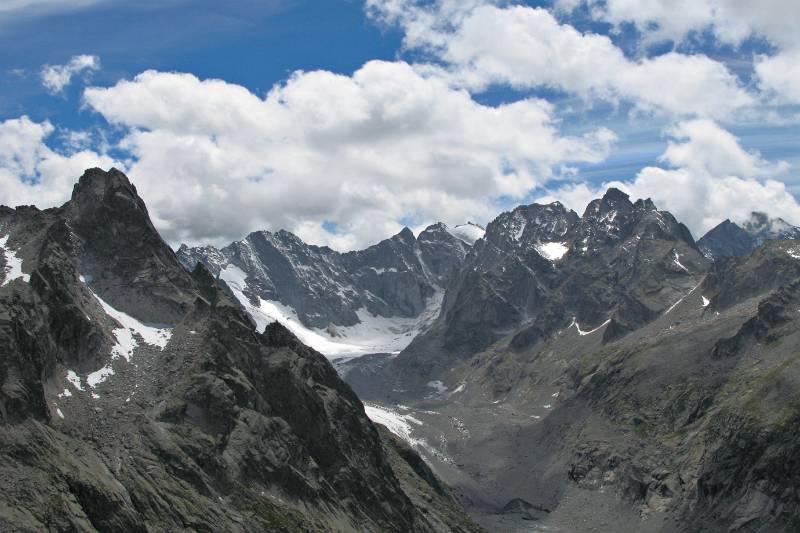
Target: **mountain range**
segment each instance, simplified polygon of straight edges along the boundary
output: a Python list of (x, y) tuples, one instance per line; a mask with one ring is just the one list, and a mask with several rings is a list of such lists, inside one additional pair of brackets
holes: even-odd
[(329, 248), (309, 245), (287, 231), (252, 233), (245, 238), (220, 249), (208, 246), (190, 248), (183, 245), (176, 251), (179, 259), (189, 271), (200, 262), (226, 284), (248, 310), (261, 328), (273, 320), (281, 320), (306, 343), (332, 356), (350, 356), (382, 352), (398, 353), (435, 318), (440, 308), (445, 286), (460, 267), (472, 245), (483, 233), (483, 229), (473, 223), (450, 228), (439, 222), (428, 227), (416, 236), (407, 228), (396, 235), (364, 250), (340, 253)]
[(1, 252), (0, 321), (0, 475), (4, 484), (0, 500), (0, 531), (429, 531), (479, 531), (413, 449), (370, 422), (360, 401), (323, 356), (303, 344), (278, 322), (260, 329), (203, 265), (187, 271), (156, 231), (135, 188), (121, 172), (90, 169), (76, 183), (71, 200), (59, 208), (41, 210), (28, 206), (0, 209)]
[(343, 253), (305, 243), (291, 232), (255, 232), (230, 245), (169, 248), (156, 231), (135, 188), (120, 171), (91, 169), (80, 178), (68, 203), (56, 209), (0, 208), (0, 347), (0, 414), (0, 470), (8, 481), (0, 500), (0, 525), (9, 530), (126, 531), (524, 531), (793, 531), (800, 526), (796, 458), (800, 453), (800, 253), (800, 229), (758, 212), (740, 225), (727, 220), (696, 241), (687, 227), (649, 200), (631, 201), (625, 193), (611, 188), (579, 214), (558, 203), (524, 205), (499, 215), (486, 226), (433, 224), (416, 235), (409, 229), (364, 250)]

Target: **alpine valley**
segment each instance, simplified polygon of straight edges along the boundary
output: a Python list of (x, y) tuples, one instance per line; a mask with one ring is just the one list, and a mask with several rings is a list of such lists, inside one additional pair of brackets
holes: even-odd
[(0, 207), (0, 475), (0, 528), (4, 531), (154, 531), (582, 532), (797, 531), (800, 526), (800, 246), (800, 228), (760, 212), (740, 224), (726, 220), (696, 242), (686, 226), (648, 200), (632, 200), (613, 188), (579, 214), (558, 203), (525, 205), (499, 215), (486, 226), (433, 224), (416, 235), (409, 229), (364, 250), (343, 253), (307, 244), (292, 233), (257, 231), (223, 248), (180, 246), (176, 253), (159, 237), (135, 188), (119, 170), (90, 169), (77, 181), (70, 201), (58, 208)]

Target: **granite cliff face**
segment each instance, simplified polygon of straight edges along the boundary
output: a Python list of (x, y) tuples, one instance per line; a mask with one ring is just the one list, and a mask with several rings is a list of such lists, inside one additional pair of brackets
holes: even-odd
[(0, 530), (13, 531), (476, 531), (445, 488), (418, 465), (420, 459), (380, 435), (366, 416), (362, 404), (325, 359), (277, 323), (257, 332), (252, 321), (202, 264), (187, 272), (151, 225), (144, 203), (122, 172), (91, 169), (81, 177), (67, 205), (42, 211), (32, 207), (0, 208), (0, 441), (0, 475), (5, 483), (0, 499)]

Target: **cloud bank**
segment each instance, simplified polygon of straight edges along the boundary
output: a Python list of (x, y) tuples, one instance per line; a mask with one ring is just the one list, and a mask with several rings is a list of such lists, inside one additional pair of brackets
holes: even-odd
[[(551, 105), (541, 99), (526, 99), (495, 107), (478, 104), (466, 91), (452, 88), (439, 78), (425, 77), (403, 62), (371, 61), (348, 77), (325, 71), (299, 72), (262, 98), (237, 85), (218, 80), (201, 80), (192, 75), (149, 71), (109, 88), (90, 88), (85, 91), (85, 104), (128, 132), (120, 145), (135, 157), (129, 171), (156, 214), (159, 227), (170, 240), (196, 241), (237, 238), (254, 228), (289, 229), (304, 238), (342, 248), (366, 245), (401, 229), (403, 224), (491, 216), (496, 198), (521, 199), (551, 178), (559, 165), (571, 162), (597, 162), (605, 158), (615, 135), (602, 127), (580, 137), (560, 135)], [(340, 229), (334, 235), (322, 229), (326, 221)]]

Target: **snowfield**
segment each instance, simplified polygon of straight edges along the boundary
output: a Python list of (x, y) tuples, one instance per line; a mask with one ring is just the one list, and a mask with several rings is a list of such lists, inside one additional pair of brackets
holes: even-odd
[(163, 350), (171, 338), (173, 329), (145, 325), (136, 319), (112, 307), (92, 291), (93, 295), (98, 301), (106, 314), (124, 327), (112, 330), (118, 343), (111, 350), (112, 360), (122, 356), (128, 362), (138, 344), (134, 336), (136, 333), (147, 344), (158, 347)]
[(416, 439), (412, 436), (413, 429), (411, 424), (421, 426), (422, 422), (415, 418), (409, 415), (404, 415), (392, 410), (371, 404), (364, 404), (365, 411), (369, 419), (374, 422), (383, 425), (393, 433), (412, 446), (421, 446), (424, 444), (422, 440)]
[(333, 335), (326, 330), (307, 327), (301, 322), (294, 309), (279, 302), (266, 300), (259, 298), (258, 305), (252, 304), (244, 293), (246, 285), (246, 273), (235, 265), (228, 265), (220, 274), (220, 279), (224, 280), (237, 298), (256, 323), (258, 331), (263, 331), (269, 323), (277, 321), (286, 327), (304, 343), (326, 356), (333, 359), (357, 356), (373, 353), (387, 353), (396, 354), (406, 347), (416, 335), (427, 327), (438, 314), (443, 298), (443, 292), (438, 292), (429, 299), (426, 309), (416, 318), (374, 316), (363, 308), (356, 312), (361, 323), (351, 326), (336, 326)]
[[(113, 330), (116, 342), (111, 351), (111, 359), (124, 358), (128, 363), (139, 344), (134, 335), (137, 335), (146, 344), (164, 349), (172, 337), (172, 329), (147, 325), (132, 317), (114, 308), (97, 295), (93, 290), (89, 289), (91, 293), (99, 303), (106, 314), (122, 326)], [(110, 363), (89, 374), (85, 380), (91, 389), (102, 383), (115, 373)], [(80, 390), (80, 379), (75, 380), (68, 376), (68, 380)], [(79, 278), (81, 282), (86, 283), (86, 279), (82, 274)]]
[(22, 272), (22, 260), (18, 258), (15, 252), (6, 247), (9, 238), (9, 234), (4, 237), (0, 238), (0, 252), (5, 256), (5, 275), (3, 280), (1, 286), (5, 285), (15, 279), (21, 279), (26, 283), (30, 281), (30, 276)]
[(446, 227), (449, 233), (458, 239), (470, 245), (472, 245), (478, 240), (484, 237), (486, 230), (476, 224), (469, 222), (469, 223), (457, 225), (452, 228)]

